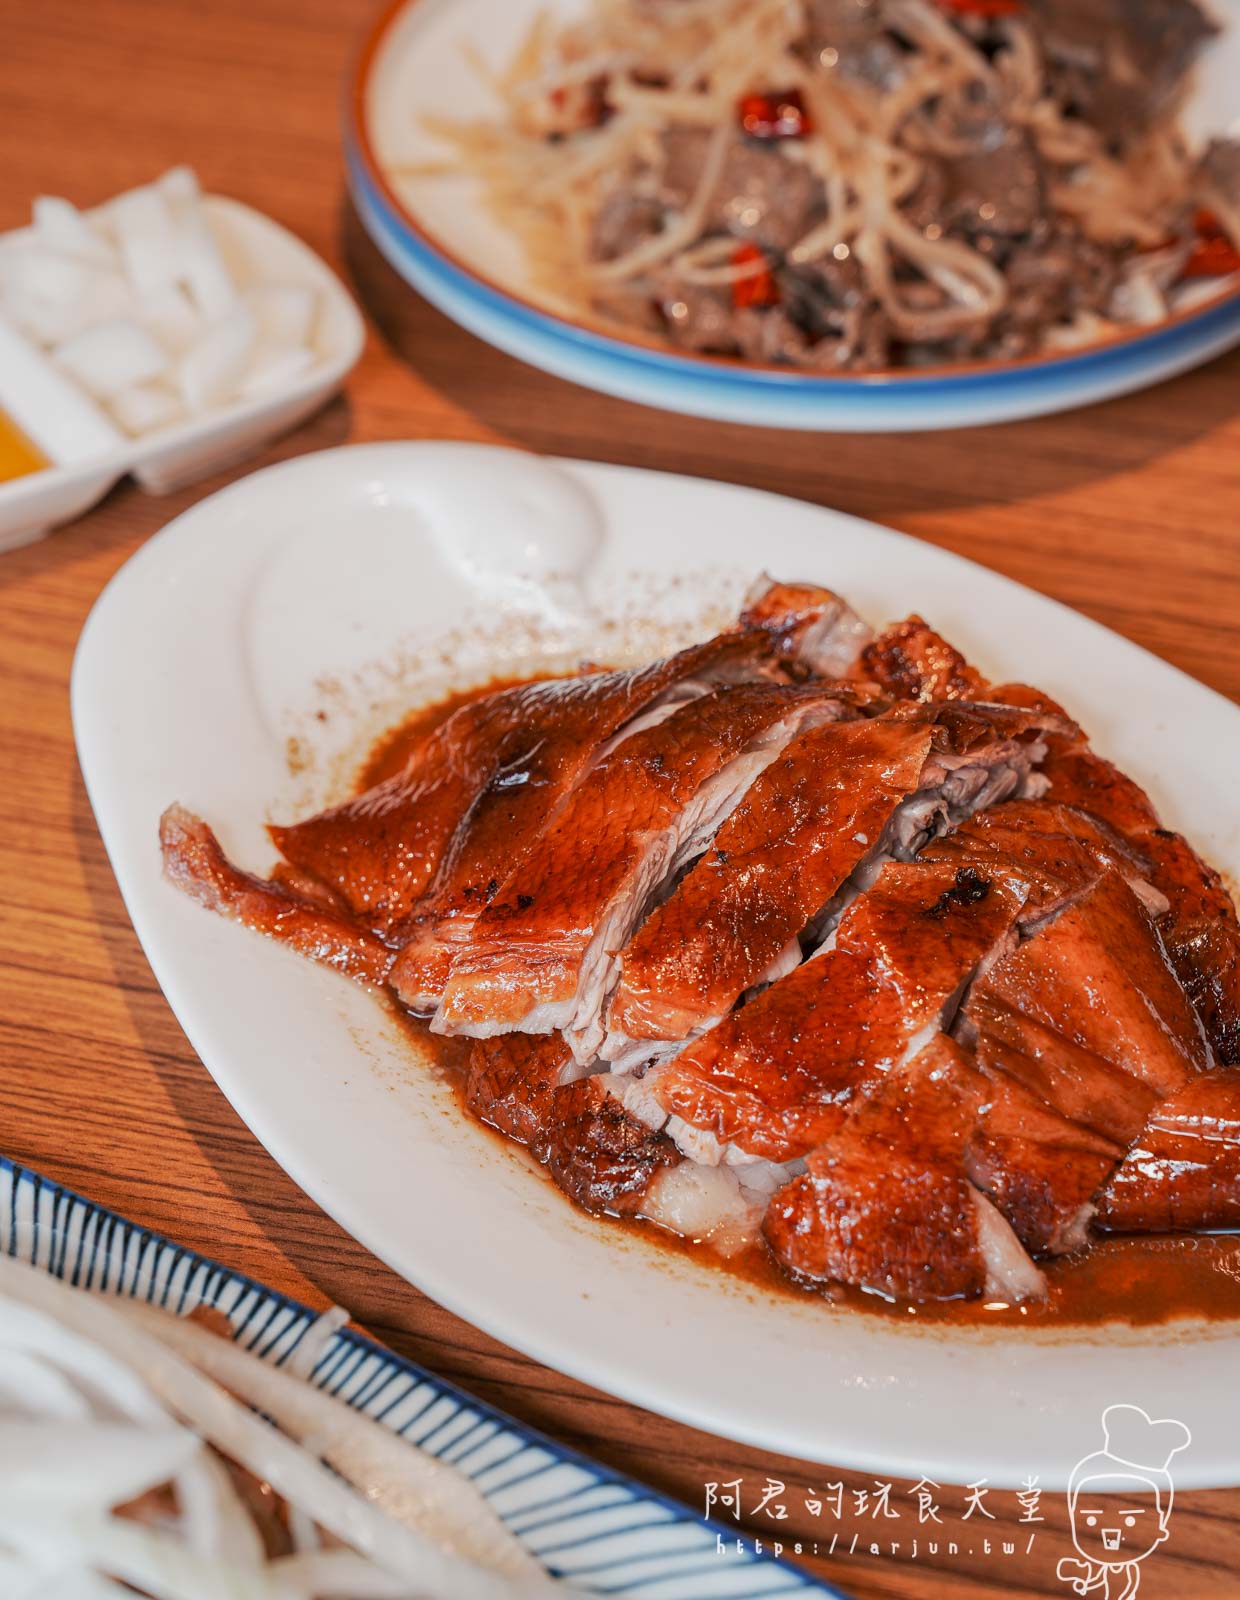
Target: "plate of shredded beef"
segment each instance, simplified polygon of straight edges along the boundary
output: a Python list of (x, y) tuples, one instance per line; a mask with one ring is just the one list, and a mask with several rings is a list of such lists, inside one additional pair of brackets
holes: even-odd
[(948, 426), (1057, 410), (1156, 381), (1225, 349), (1240, 328), (1240, 145), (1235, 138), (1240, 57), (1232, 5), (1173, 0), (596, 0), (585, 6), (414, 1), (386, 16), (362, 55), (348, 135), (353, 192), (366, 227), (412, 285), (485, 339), (574, 380), (670, 408), (771, 425), (856, 429)]

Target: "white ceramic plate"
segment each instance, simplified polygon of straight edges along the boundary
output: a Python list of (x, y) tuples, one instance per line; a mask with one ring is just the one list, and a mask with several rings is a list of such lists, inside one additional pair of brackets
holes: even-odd
[[(441, 310), (486, 341), (561, 377), (648, 405), (749, 424), (828, 431), (899, 431), (989, 423), (1065, 410), (1150, 385), (1209, 359), (1240, 340), (1240, 283), (1201, 284), (1172, 319), (1072, 353), (950, 368), (834, 376), (693, 355), (641, 339), (616, 337), (551, 304), (530, 278), (519, 242), (488, 211), (478, 184), (467, 172), (421, 177), (395, 169), (443, 163), (453, 150), (427, 130), (422, 118), (475, 119), (498, 114), (500, 103), (468, 59), (467, 48), (496, 70), (508, 63), (538, 12), (566, 18), (586, 10), (591, 0), (404, 0), (384, 11), (361, 52), (346, 119), (346, 148), (352, 194), (365, 227), (396, 270)], [(1240, 126), (1240, 0), (1212, 0), (1224, 32), (1203, 59), (1187, 116), (1196, 139)]]
[(464, 1318), (542, 1361), (631, 1401), (733, 1438), (860, 1470), (1014, 1486), (1032, 1473), (1054, 1487), (1092, 1444), (1103, 1405), (1122, 1400), (1188, 1422), (1195, 1436), (1177, 1477), (1182, 1486), (1240, 1484), (1240, 1328), (1034, 1336), (925, 1330), (760, 1291), (576, 1212), (519, 1153), (469, 1121), (372, 997), (277, 946), (204, 912), (161, 880), (156, 831), (161, 808), (177, 798), (210, 819), (237, 860), (263, 871), (273, 859), (262, 820), (304, 812), (336, 791), (351, 747), (447, 680), (518, 671), (540, 639), (555, 652), (618, 659), (623, 641), (643, 652), (700, 634), (761, 568), (838, 587), (875, 620), (921, 609), (993, 676), (1030, 679), (1063, 699), (1214, 863), (1240, 876), (1240, 720), (1235, 707), (1138, 648), (1048, 600), (933, 547), (836, 513), (742, 489), (611, 466), (560, 463), (473, 445), (383, 444), (324, 452), (254, 474), (184, 514), (134, 556), (98, 601), (80, 642), (73, 678), (74, 729), (90, 796), (134, 924), (170, 1003), (210, 1072), (271, 1154), (332, 1216), (395, 1269)]

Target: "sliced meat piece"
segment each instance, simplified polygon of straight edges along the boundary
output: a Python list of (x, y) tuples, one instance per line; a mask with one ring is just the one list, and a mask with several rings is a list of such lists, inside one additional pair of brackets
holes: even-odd
[(604, 1057), (618, 1060), (629, 1041), (680, 1040), (713, 1024), (796, 941), (882, 837), (895, 808), (916, 789), (934, 736), (932, 727), (878, 720), (822, 726), (801, 736), (760, 777), (670, 898), (652, 914), (623, 955), (618, 987), (610, 1009)]
[(808, 1156), (808, 1172), (774, 1195), (763, 1226), (767, 1241), (782, 1266), (801, 1281), (847, 1283), (893, 1299), (920, 1301), (986, 1296), (1014, 1302), (1043, 1294), (1044, 1280), (1000, 1214), (956, 1171), (859, 1137), (850, 1131), (838, 1135)]
[[(1143, 789), (1116, 766), (1092, 750), (1085, 735), (1070, 722), (1064, 730), (1048, 730), (1048, 750), (1040, 770), (1049, 784), (1048, 799), (1088, 813), (1113, 833), (1116, 847), (1149, 864), (1148, 882), (1169, 904), (1158, 924), (1165, 949), (1200, 1018), (1217, 1060), (1223, 1065), (1240, 1065), (1240, 925), (1234, 901), (1219, 876), (1180, 835), (1162, 827), (1155, 807)], [(865, 674), (888, 692), (913, 698), (959, 697), (982, 692), (996, 701), (1067, 718), (1061, 707), (1042, 691), (1015, 683), (989, 689), (955, 649), (915, 617), (878, 637), (862, 658)]]
[[(441, 1000), (455, 954), (470, 941), (476, 921), (562, 801), (588, 771), (624, 740), (718, 683), (735, 682), (757, 675), (747, 646), (738, 653), (734, 644), (721, 651), (716, 641), (662, 663), (654, 680), (634, 684), (632, 674), (608, 674), (619, 681), (614, 689), (601, 682), (588, 703), (532, 721), (524, 745), (480, 790), (458, 825), (416, 909), (395, 935), (403, 950), (394, 976), (407, 1005), (420, 1014), (432, 1013)], [(862, 625), (836, 595), (809, 585), (779, 585), (767, 579), (771, 589), (765, 604), (750, 605), (741, 619), (739, 638), (759, 640), (758, 668), (763, 673), (774, 669), (770, 656), (790, 667), (808, 668), (832, 648), (832, 641)], [(628, 702), (646, 695), (641, 711), (616, 725), (617, 706), (612, 697), (623, 694)], [(862, 705), (867, 698), (860, 685), (854, 692)]]
[[(738, 134), (728, 150), (704, 220), (703, 232), (732, 234), (778, 251), (789, 248), (810, 231), (825, 211), (824, 186), (818, 174), (783, 148), (783, 140), (760, 144)], [(710, 129), (675, 124), (661, 136), (664, 160), (660, 197), (669, 208), (683, 211), (697, 190), (704, 158), (713, 135)]]
[(1148, 1124), (1100, 1196), (1095, 1226), (1107, 1232), (1176, 1232), (1240, 1228), (1240, 1072), (1221, 1070), (1197, 1076), (1152, 1111)]
[(576, 1067), (569, 1049), (558, 1036), (536, 1036), (516, 1034), (490, 1040), (475, 1041), (471, 1048), (465, 1084), (466, 1103), (479, 1118), (520, 1143), (532, 1146), (540, 1135), (556, 1089), (574, 1078)]
[(627, 254), (645, 239), (653, 237), (663, 230), (667, 210), (659, 197), (634, 188), (630, 179), (626, 178), (619, 181), (601, 203), (591, 222), (587, 245), (588, 257), (594, 261), (609, 261)]
[(1126, 253), (1117, 246), (1090, 239), (1065, 220), (1038, 228), (1031, 238), (1014, 243), (1002, 267), (1008, 286), (1008, 300), (994, 327), (1001, 353), (1015, 355), (1041, 350), (1050, 325), (1070, 322), (1083, 311), (1104, 315), (1121, 280)]
[(705, 854), (642, 928), (625, 953), (602, 1054), (622, 1066), (648, 1057), (648, 1041), (680, 1041), (713, 1025), (746, 990), (797, 965), (803, 947), (821, 940), (888, 859), (910, 860), (927, 835), (1021, 789), (1040, 748), (1004, 736), (1026, 720), (999, 710), (990, 719), (981, 707), (971, 717), (960, 708), (936, 708), (937, 721), (883, 719), (818, 728), (803, 735), (759, 777)]
[(1117, 873), (1108, 872), (1036, 935), (1008, 954), (978, 981), (969, 997), (964, 1027), (977, 1029), (978, 1059), (1016, 1077), (1062, 1115), (1126, 1146), (1139, 1130), (1153, 1103), (1175, 1092), (1208, 1061), (1200, 1026), (1167, 961), (1156, 932), (1136, 897)]
[(976, 865), (997, 874), (1009, 873), (1026, 894), (1022, 924), (1045, 919), (1079, 896), (1106, 871), (1118, 871), (1152, 917), (1166, 912), (1167, 900), (1148, 882), (1152, 864), (1086, 812), (1045, 800), (1014, 800), (987, 808), (965, 822), (949, 836), (931, 841), (922, 852), (923, 859)]
[(1020, 902), (1007, 888), (970, 871), (941, 866), (890, 864), (841, 921), (834, 948), (798, 967), (654, 1072), (653, 1090), (664, 1111), (742, 1151), (777, 1162), (801, 1157), (840, 1128), (847, 1108), (870, 1083), (901, 1060), (925, 1030), (935, 1031), (949, 1017), (964, 987), (1010, 934)]
[(385, 982), (393, 953), (346, 914), (317, 902), (304, 899), (278, 883), (267, 882), (237, 868), (229, 862), (211, 828), (184, 808), (173, 804), (160, 817), (160, 841), (166, 878), (207, 908), (284, 943), (302, 955), (360, 981), (378, 986)]
[(982, 1070), (957, 1041), (941, 1034), (912, 1059), (878, 1081), (850, 1114), (848, 1127), (857, 1137), (877, 1142), (965, 1177), (997, 1207), (1027, 1251), (1060, 1254), (1085, 1245), (1095, 1196), (1122, 1157), (1123, 1148), (1066, 1120), (1016, 1081), (999, 1072)]
[(989, 1074), (1000, 1074), (1016, 1082), (1066, 1120), (1124, 1148), (1138, 1136), (1159, 1096), (1156, 1090), (1085, 1046), (1066, 1038), (1055, 1029), (1030, 1018), (985, 992), (984, 985), (977, 985), (955, 1030), (975, 1051), (978, 1064)]
[(1026, 236), (1040, 220), (1046, 208), (1041, 163), (1031, 135), (997, 115), (989, 118), (975, 117), (959, 130), (961, 142), (968, 150), (942, 162), (944, 183), (937, 221), (945, 230), (972, 235)]
[(570, 1051), (559, 1036), (539, 1037), (514, 1034), (473, 1044), (464, 1088), (468, 1106), (479, 1118), (528, 1147), (561, 1189), (587, 1211), (630, 1214), (637, 1210), (656, 1175), (682, 1161), (670, 1139), (632, 1116), (608, 1090), (603, 1077), (580, 1077)]
[(896, 697), (924, 702), (945, 699), (987, 700), (986, 681), (968, 663), (963, 655), (939, 635), (920, 616), (914, 615), (880, 633), (861, 653), (860, 668), (862, 674)]
[(651, 294), (661, 316), (663, 330), (669, 342), (683, 349), (713, 355), (737, 356), (741, 353), (736, 326), (737, 311), (727, 290), (712, 286), (685, 282), (677, 273), (666, 272), (656, 275), (651, 287)]
[[(1115, 836), (1116, 844), (1148, 863), (1148, 880), (1167, 901), (1167, 909), (1157, 922), (1167, 954), (1200, 1019), (1218, 1063), (1240, 1066), (1240, 923), (1234, 902), (1218, 872), (1206, 864), (1182, 836), (1161, 826), (1156, 810), (1145, 791), (1110, 762), (1092, 751), (1083, 735), (1052, 734), (1042, 770), (1050, 783), (1049, 798), (1089, 813)], [(1008, 701), (1048, 711), (1058, 709), (1047, 696), (1022, 686), (1006, 686), (993, 692)]]
[(507, 806), (521, 813), (538, 810), (546, 784), (564, 786), (600, 744), (652, 705), (719, 684), (756, 678), (776, 671), (768, 634), (751, 630), (721, 636), (644, 669), (541, 681), (517, 686), (466, 704), (434, 732), (405, 772), (338, 806), (296, 824), (270, 828), (274, 843), (288, 862), (331, 886), (369, 927), (394, 942), (430, 884), (464, 816), (478, 804), (493, 824)]
[(809, 0), (806, 10), (806, 29), (801, 49), (810, 66), (835, 68), (842, 76), (882, 90), (894, 89), (908, 73), (908, 54), (884, 27), (880, 7), (874, 0)]
[(817, 585), (778, 582), (765, 573), (748, 592), (740, 617), (741, 628), (763, 630), (773, 635), (777, 652), (785, 662), (802, 667), (819, 676), (836, 679), (854, 676), (860, 653), (873, 637), (873, 631), (843, 598)]
[(760, 1239), (762, 1219), (770, 1199), (770, 1190), (749, 1188), (743, 1180), (744, 1169), (719, 1165), (705, 1166), (690, 1160), (680, 1160), (678, 1164), (661, 1169), (641, 1199), (640, 1215), (683, 1238), (709, 1243), (715, 1251), (726, 1258)]
[(1217, 28), (1195, 0), (1029, 0), (1047, 61), (1051, 84), (1065, 103), (1095, 125), (1116, 145), (1137, 137), (1172, 100), (1190, 66)]
[(591, 1075), (554, 1090), (533, 1147), (535, 1157), (547, 1167), (556, 1184), (586, 1211), (625, 1215), (638, 1211), (652, 1182), (661, 1171), (679, 1164), (681, 1157), (670, 1139), (634, 1118), (606, 1088), (602, 1077)]
[[(854, 714), (851, 705), (827, 688), (794, 688), (768, 684), (722, 689), (682, 707), (658, 724), (630, 737), (594, 768), (544, 830), (477, 923), (472, 941), (457, 957), (433, 1025), (437, 1031), (483, 1037), (512, 1030), (535, 1032), (564, 1031), (580, 1061), (591, 1060), (603, 1038), (600, 1011), (615, 983), (619, 955), (633, 930), (679, 868), (700, 853), (756, 776), (806, 724)], [(392, 974), (397, 993), (404, 994), (399, 967)]]

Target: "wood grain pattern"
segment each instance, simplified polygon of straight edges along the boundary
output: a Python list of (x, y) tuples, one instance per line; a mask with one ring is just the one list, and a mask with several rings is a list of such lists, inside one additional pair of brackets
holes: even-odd
[[(979, 560), (1098, 618), (1233, 698), (1240, 698), (1240, 419), (1235, 415), (1240, 353), (1151, 392), (1050, 421), (904, 439), (782, 435), (672, 417), (580, 391), (487, 350), (402, 288), (361, 233), (345, 200), (337, 128), (340, 85), (371, 0), (47, 0), (38, 7), (0, 0), (0, 228), (22, 223), (33, 194), (51, 191), (91, 204), (180, 160), (195, 163), (207, 187), (251, 202), (291, 227), (346, 274), (372, 321), (372, 338), (347, 395), (264, 460), (348, 441), (417, 436), (479, 439), (752, 483), (869, 516)], [(390, 1344), (558, 1437), (697, 1505), (706, 1483), (744, 1479), (747, 1532), (819, 1541), (818, 1568), (859, 1596), (936, 1600), (1062, 1594), (1054, 1563), (1067, 1550), (1061, 1497), (1046, 1497), (1044, 1525), (1020, 1525), (1013, 1495), (990, 1496), (998, 1520), (957, 1522), (964, 1497), (944, 1492), (941, 1528), (920, 1528), (905, 1484), (892, 1492), (900, 1520), (874, 1519), (851, 1499), (840, 1522), (806, 1513), (805, 1491), (874, 1484), (730, 1445), (638, 1411), (544, 1369), (464, 1325), (396, 1279), (316, 1209), (249, 1136), (193, 1055), (154, 983), (114, 886), (76, 766), (68, 711), (69, 668), (78, 631), (101, 586), (152, 531), (226, 478), (159, 500), (126, 485), (77, 525), (0, 563), (0, 1151), (280, 1288), (318, 1303), (336, 1299)], [(1148, 1566), (1143, 1594), (1189, 1600), (1240, 1594), (1240, 1492), (1184, 1495), (1169, 1544)], [(787, 1521), (751, 1514), (768, 1476), (786, 1484)], [(926, 1531), (957, 1542), (957, 1553), (927, 1554)]]

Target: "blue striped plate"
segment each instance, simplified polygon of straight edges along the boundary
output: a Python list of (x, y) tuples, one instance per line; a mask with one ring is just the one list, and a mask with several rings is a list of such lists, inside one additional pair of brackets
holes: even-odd
[[(467, 1474), (515, 1536), (551, 1571), (587, 1593), (645, 1600), (747, 1600), (796, 1594), (844, 1597), (840, 1591), (766, 1555), (735, 1551), (737, 1531), (698, 1517), (687, 1508), (548, 1439), (347, 1327), (326, 1344), (309, 1381)], [(181, 1314), (206, 1304), (227, 1315), (237, 1342), (277, 1367), (290, 1358), (318, 1313), (0, 1157), (0, 1250), (34, 1264), (73, 1285), (155, 1303)]]

